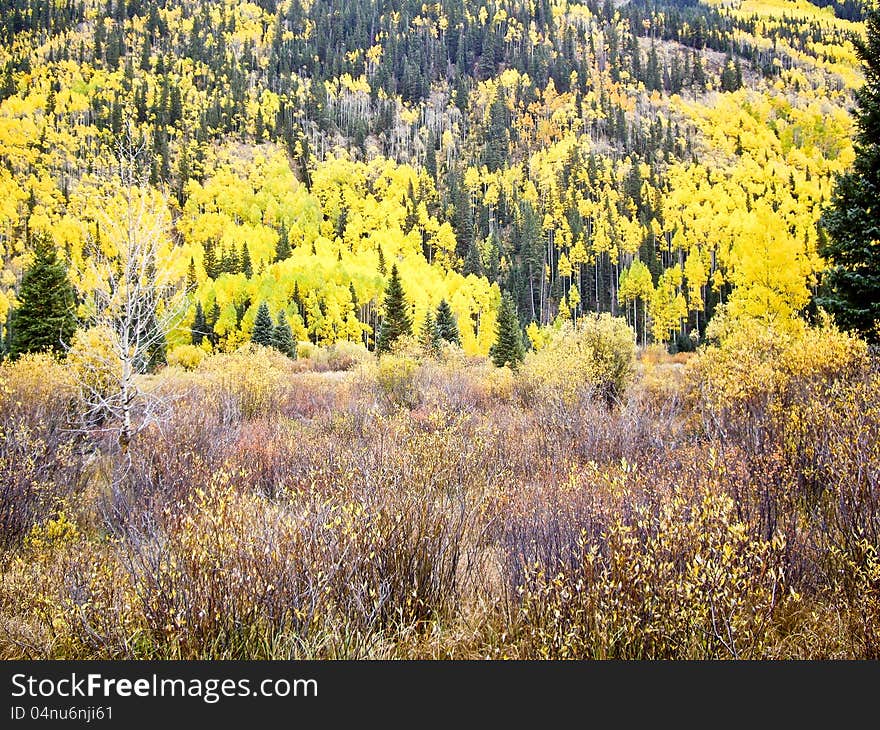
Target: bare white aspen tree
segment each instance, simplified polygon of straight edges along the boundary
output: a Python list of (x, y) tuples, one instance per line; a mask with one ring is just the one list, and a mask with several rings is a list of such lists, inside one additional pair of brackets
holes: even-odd
[(171, 249), (169, 240), (170, 220), (164, 196), (147, 185), (143, 170), (147, 156), (146, 141), (135, 142), (130, 126), (121, 136), (115, 147), (117, 167), (116, 189), (104, 194), (99, 223), (100, 234), (87, 241), (86, 279), (90, 286), (82, 294), (86, 316), (81, 324), (93, 329), (105, 341), (87, 359), (80, 383), (86, 405), (86, 421), (105, 424), (103, 429), (113, 433), (124, 455), (136, 434), (150, 424), (159, 421), (169, 410), (169, 402), (144, 386), (142, 375), (148, 371), (153, 353), (165, 347), (166, 337), (179, 322), (188, 302), (183, 285), (171, 278), (167, 258)]

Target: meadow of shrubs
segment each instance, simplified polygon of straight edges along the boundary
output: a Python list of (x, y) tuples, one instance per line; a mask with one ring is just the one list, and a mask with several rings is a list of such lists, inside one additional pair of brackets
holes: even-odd
[(743, 324), (693, 355), (672, 357), (657, 348), (635, 351), (631, 335), (606, 318), (557, 332), (514, 373), (447, 348), (439, 357), (422, 357), (412, 343), (380, 359), (352, 345), (308, 352), (295, 362), (272, 350), (253, 347), (163, 369), (142, 384), (168, 408), (122, 451), (114, 441), (113, 422), (97, 420), (82, 427), (77, 360), (28, 355), (0, 368), (0, 657), (23, 658), (878, 658), (880, 642), (880, 367), (863, 343), (828, 326), (780, 331)]

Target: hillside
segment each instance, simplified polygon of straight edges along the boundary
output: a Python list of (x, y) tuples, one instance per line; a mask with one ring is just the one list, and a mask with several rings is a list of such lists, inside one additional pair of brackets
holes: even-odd
[[(261, 0), (259, 5), (222, 0), (14, 0), (3, 5), (0, 45), (0, 659), (875, 659), (880, 657), (880, 119), (880, 9), (851, 0), (751, 0), (576, 3), (560, 1)], [(536, 699), (552, 705), (564, 683)]]
[(121, 139), (137, 150), (145, 181), (158, 191), (156, 216), (166, 220), (162, 275), (194, 290), (190, 306), (167, 345), (186, 344), (198, 301), (211, 330), (202, 347), (230, 350), (247, 340), (260, 302), (287, 313), (297, 339), (323, 344), (347, 339), (373, 345), (390, 264), (397, 261), (416, 324), (445, 297), (458, 320), (465, 351), (485, 354), (492, 342), (501, 290), (513, 293), (521, 323), (547, 325), (559, 315), (605, 312), (626, 316), (641, 341), (691, 348), (721, 301), (736, 315), (782, 321), (807, 312), (823, 263), (816, 253), (819, 207), (829, 198), (833, 176), (853, 161), (849, 109), (860, 74), (850, 38), (862, 31), (858, 6), (848, 3), (822, 9), (803, 0), (712, 2), (457, 2), (263, 0), (256, 4), (214, 0), (93, 1), (14, 0), (0, 22), (0, 317), (6, 324), (37, 237), (49, 238), (63, 253), (83, 302), (96, 285), (88, 261), (94, 250), (114, 251), (102, 229), (118, 212), (115, 152)]

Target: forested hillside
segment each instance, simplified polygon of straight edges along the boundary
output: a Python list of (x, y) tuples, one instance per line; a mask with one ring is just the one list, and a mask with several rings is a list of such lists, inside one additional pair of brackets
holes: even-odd
[(88, 260), (95, 251), (114, 252), (102, 225), (120, 213), (115, 147), (127, 139), (156, 195), (154, 214), (169, 221), (163, 242), (163, 275), (192, 290), (190, 305), (168, 345), (188, 343), (197, 306), (202, 309), (205, 348), (231, 349), (248, 340), (260, 302), (285, 312), (297, 339), (323, 344), (352, 339), (373, 348), (391, 264), (397, 262), (415, 325), (445, 298), (456, 315), (465, 351), (486, 354), (492, 344), (501, 291), (510, 291), (523, 326), (596, 311), (626, 316), (642, 343), (657, 341), (688, 350), (704, 336), (707, 322), (722, 301), (736, 315), (783, 322), (808, 312), (823, 263), (816, 253), (821, 206), (830, 196), (834, 174), (852, 163), (851, 93), (862, 81), (851, 38), (862, 33), (860, 6), (848, 0), (822, 9), (803, 0), (577, 2), (514, 0), (422, 3), (409, 0), (261, 0), (258, 4), (215, 0), (10, 0), (0, 22), (0, 317), (9, 340), (9, 315), (38, 238), (55, 242), (83, 301), (97, 284)]
[(880, 7), (857, 0), (661, 0), (654, 2), (331, 0), (0, 0), (0, 659), (486, 659), (877, 659), (880, 646)]

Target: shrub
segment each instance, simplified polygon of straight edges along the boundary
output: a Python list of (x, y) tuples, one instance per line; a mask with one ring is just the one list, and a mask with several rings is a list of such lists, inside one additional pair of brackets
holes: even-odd
[(70, 373), (85, 393), (104, 396), (112, 392), (122, 378), (122, 363), (109, 346), (113, 336), (105, 328), (93, 327), (86, 329), (80, 329), (75, 333), (67, 358), (70, 369)]
[(701, 414), (705, 424), (710, 420), (720, 426), (723, 419), (742, 417), (747, 413), (763, 413), (778, 416), (796, 399), (796, 394), (811, 383), (830, 384), (862, 373), (868, 366), (867, 345), (855, 336), (841, 332), (827, 321), (820, 327), (810, 327), (805, 324), (779, 329), (751, 320), (742, 320), (737, 327), (720, 333), (720, 345), (702, 348), (699, 355), (688, 362), (686, 377), (689, 403), (697, 414)]
[(527, 354), (522, 377), (527, 392), (553, 391), (569, 403), (573, 403), (586, 392), (591, 392), (611, 403), (620, 397), (633, 377), (636, 348), (633, 332), (624, 320), (604, 314), (597, 316), (590, 315), (580, 318), (574, 325), (566, 321), (553, 328), (542, 340), (541, 348)]
[(772, 640), (772, 621), (778, 598), (784, 591), (781, 538), (765, 541), (751, 539), (745, 526), (737, 520), (733, 501), (726, 497), (706, 491), (692, 498), (679, 493), (657, 507), (641, 500), (629, 513), (612, 517), (600, 540), (584, 530), (579, 537), (571, 565), (550, 570), (539, 564), (528, 566), (520, 594), (519, 619), (522, 623), (529, 654), (544, 658), (619, 658), (630, 659), (687, 658), (757, 658), (763, 656)]
[(0, 497), (0, 545), (17, 543), (37, 524), (51, 516), (60, 502), (77, 489), (83, 463), (76, 450), (77, 438), (70, 425), (77, 411), (77, 387), (69, 369), (48, 354), (32, 354), (0, 365)]
[(416, 385), (416, 374), (419, 362), (407, 355), (387, 354), (380, 357), (376, 374), (376, 381), (380, 392), (388, 405), (395, 407), (415, 408), (419, 402), (419, 391)]
[(234, 418), (236, 412), (246, 419), (274, 413), (278, 408), (278, 394), (284, 381), (294, 370), (293, 361), (273, 348), (250, 344), (227, 354), (218, 354), (205, 359), (197, 371), (207, 375), (213, 397), (223, 401), (229, 417)]
[(180, 345), (172, 350), (168, 355), (168, 365), (181, 367), (186, 370), (194, 370), (203, 362), (208, 355), (203, 348), (195, 345)]

